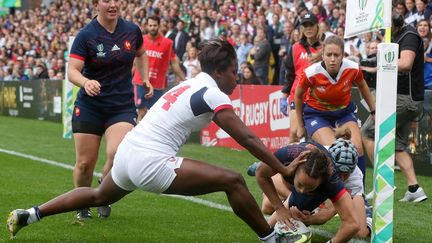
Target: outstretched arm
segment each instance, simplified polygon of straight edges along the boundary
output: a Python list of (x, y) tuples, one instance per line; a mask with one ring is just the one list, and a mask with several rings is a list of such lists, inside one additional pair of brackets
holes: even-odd
[(289, 173), (287, 169), (282, 164), (265, 146), (257, 136), (248, 128), (246, 126), (235, 113), (232, 109), (223, 109), (216, 113), (213, 119), (217, 125), (223, 129), (226, 132), (242, 146), (258, 159), (265, 163), (259, 167), (267, 167), (263, 172), (261, 168), (258, 168), (257, 175), (257, 180), (264, 193), (266, 194), (276, 211), (278, 212), (279, 220), (284, 222), (287, 225), (291, 225), (289, 218), (291, 218), (289, 211), (283, 206), (281, 201), (278, 196), (271, 178), (277, 171), (283, 175), (288, 175)]

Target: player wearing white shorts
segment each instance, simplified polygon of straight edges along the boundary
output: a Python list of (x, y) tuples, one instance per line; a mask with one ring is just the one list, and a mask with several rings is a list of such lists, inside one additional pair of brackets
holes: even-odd
[[(38, 221), (43, 217), (87, 207), (112, 204), (137, 188), (157, 193), (188, 195), (199, 195), (219, 191), (225, 192), (235, 214), (251, 227), (263, 242), (275, 242), (275, 233), (266, 221), (252, 195), (248, 190), (243, 177), (239, 173), (200, 161), (175, 156), (192, 131), (198, 131), (212, 120), (223, 129), (254, 156), (268, 165), (275, 171), (289, 177), (293, 172), (291, 168), (283, 166), (273, 154), (266, 148), (258, 137), (249, 130), (235, 113), (228, 97), (236, 87), (237, 69), (236, 52), (229, 42), (217, 39), (205, 42), (199, 54), (199, 60), (203, 71), (194, 79), (185, 82), (173, 88), (161, 97), (149, 111), (142, 121), (128, 134), (118, 147), (112, 170), (104, 179), (98, 188), (81, 187), (57, 197), (39, 206), (27, 209), (16, 209), (10, 213), (7, 224), (12, 237), (24, 226)], [(291, 226), (289, 210), (282, 206), (270, 177), (259, 182), (276, 210), (278, 220)]]

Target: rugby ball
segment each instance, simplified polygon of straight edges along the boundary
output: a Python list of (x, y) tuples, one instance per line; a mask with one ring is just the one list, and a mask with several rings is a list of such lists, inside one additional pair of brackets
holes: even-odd
[(310, 228), (306, 226), (303, 222), (293, 219), (291, 219), (291, 223), (292, 222), (296, 229), (297, 230), (293, 230), (289, 228), (289, 227), (282, 223), (277, 222), (274, 228), (277, 234), (277, 242), (284, 243), (302, 243), (309, 242), (311, 238), (312, 234)]

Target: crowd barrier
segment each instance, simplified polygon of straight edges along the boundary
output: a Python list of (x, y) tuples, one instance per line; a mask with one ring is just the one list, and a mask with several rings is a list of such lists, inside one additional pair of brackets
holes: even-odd
[[(249, 128), (258, 135), (266, 146), (273, 151), (288, 144), (289, 128), (289, 119), (280, 112), (279, 102), (282, 95), (280, 91), (281, 86), (239, 85), (230, 97), (236, 113)], [(58, 122), (62, 122), (62, 80), (32, 80), (30, 81), (0, 81), (0, 115), (20, 117)], [(417, 173), (419, 174), (432, 176), (432, 91), (429, 90), (425, 92), (424, 112), (417, 122), (412, 122), (409, 151), (412, 155)], [(243, 148), (215, 124), (211, 123), (208, 127), (202, 130), (200, 134), (201, 144), (205, 146), (220, 146), (241, 149)], [(358, 105), (358, 111), (359, 123), (364, 122), (369, 113), (361, 103), (359, 91), (355, 87), (352, 93), (354, 102)]]
[(53, 80), (41, 79), (39, 80), (17, 81), (0, 81), (0, 114), (8, 116), (12, 116), (37, 119), (58, 122), (62, 121), (62, 80)]

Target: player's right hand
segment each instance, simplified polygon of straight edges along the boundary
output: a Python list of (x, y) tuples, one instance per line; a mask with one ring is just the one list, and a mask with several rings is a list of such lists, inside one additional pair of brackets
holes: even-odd
[(293, 230), (296, 230), (295, 226), (292, 223), (290, 219), (292, 218), (291, 211), (287, 208), (284, 206), (282, 206), (278, 208), (275, 210), (276, 223), (277, 222), (284, 224)]
[(151, 83), (149, 82), (144, 82), (144, 88), (149, 91), (144, 95), (146, 96), (143, 96), (147, 99), (151, 98), (152, 97), (154, 93), (154, 89)]
[(92, 80), (88, 79), (84, 84), (84, 87), (83, 87), (88, 95), (92, 97), (97, 96), (100, 92), (101, 85), (100, 84), (97, 80)]

